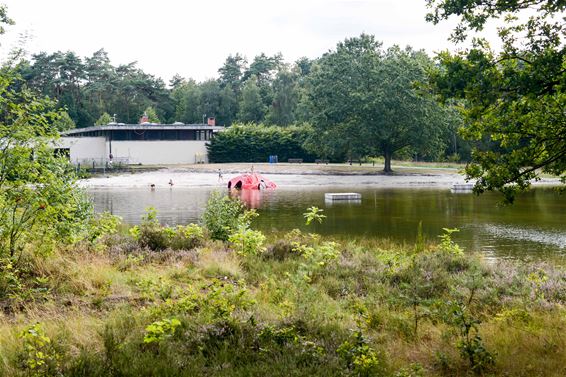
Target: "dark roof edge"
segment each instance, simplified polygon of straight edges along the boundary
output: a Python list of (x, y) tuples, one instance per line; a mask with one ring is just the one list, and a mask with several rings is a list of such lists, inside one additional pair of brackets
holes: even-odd
[(225, 128), (221, 126), (211, 126), (204, 124), (189, 124), (185, 125), (167, 124), (108, 124), (110, 125), (98, 126), (94, 126), (82, 128), (78, 128), (62, 132), (61, 133), (62, 136), (68, 136), (86, 132), (110, 130), (208, 130), (219, 131)]

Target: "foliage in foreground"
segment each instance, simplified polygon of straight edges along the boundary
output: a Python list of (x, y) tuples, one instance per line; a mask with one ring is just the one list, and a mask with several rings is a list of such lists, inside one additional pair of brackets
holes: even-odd
[[(185, 376), (197, 375), (228, 376), (272, 375), (277, 376), (459, 376), (478, 375), (543, 376), (564, 373), (566, 341), (562, 335), (566, 324), (566, 270), (545, 264), (489, 263), (466, 253), (450, 239), (453, 229), (446, 229), (439, 245), (429, 245), (419, 239), (415, 247), (366, 240), (340, 243), (296, 230), (271, 239), (249, 227), (249, 220), (228, 231), (228, 241), (212, 240), (212, 229), (195, 225), (173, 228), (161, 225), (150, 210), (140, 225), (126, 234), (115, 217), (104, 215), (94, 221), (92, 236), (82, 244), (46, 257), (27, 253), (19, 264), (0, 270), (1, 292), (11, 292), (0, 297), (0, 374), (14, 376)], [(247, 211), (215, 194), (208, 205), (218, 217), (240, 221)], [(305, 213), (321, 216), (315, 207)], [(178, 244), (171, 242), (181, 235), (185, 241)]]
[(528, 188), (532, 180), (540, 177), (540, 172), (559, 176), (566, 182), (566, 143), (562, 135), (566, 133), (565, 113), (566, 97), (565, 91), (566, 75), (564, 64), (566, 58), (565, 33), (566, 21), (563, 16), (566, 6), (565, 1), (545, 0), (506, 1), (488, 0), (480, 2), (469, 0), (427, 0), (432, 11), (427, 17), (429, 21), (436, 23), (454, 16), (459, 22), (451, 38), (459, 42), (465, 40), (468, 34), (481, 31), (486, 24), (493, 19), (501, 20), (498, 31), (502, 47), (497, 51), (493, 50), (486, 39), (475, 38), (471, 48), (460, 50), (456, 53), (442, 52), (438, 58), (441, 68), (431, 79), (443, 100), (457, 101), (467, 124), (460, 132), (466, 139), (476, 141), (478, 146), (473, 152), (473, 163), (466, 168), (466, 173), (469, 178), (477, 180), (475, 191), (479, 193), (489, 190), (500, 190), (508, 201), (513, 201), (515, 194)]
[(90, 214), (90, 206), (84, 194), (76, 185), (76, 178), (66, 159), (55, 154), (54, 147), (58, 133), (58, 123), (62, 118), (61, 113), (53, 111), (54, 102), (38, 97), (28, 89), (10, 67), (5, 67), (0, 70), (0, 259), (9, 263), (9, 259), (18, 258), (25, 247), (33, 246), (34, 252), (48, 253), (59, 243), (73, 243), (85, 233), (85, 226)]

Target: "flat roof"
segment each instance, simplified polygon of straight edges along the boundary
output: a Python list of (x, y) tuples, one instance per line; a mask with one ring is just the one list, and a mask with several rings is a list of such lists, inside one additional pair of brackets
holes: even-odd
[(146, 130), (208, 130), (219, 131), (225, 128), (221, 126), (212, 126), (205, 124), (157, 124), (153, 123), (139, 124), (113, 124), (111, 123), (106, 125), (72, 129), (61, 133), (62, 136), (69, 136), (87, 132), (111, 130), (135, 130), (133, 131)]

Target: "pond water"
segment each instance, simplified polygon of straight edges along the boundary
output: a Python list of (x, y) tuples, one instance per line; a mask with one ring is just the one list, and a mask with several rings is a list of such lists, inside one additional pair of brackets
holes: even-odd
[[(402, 242), (415, 242), (418, 224), (422, 221), (423, 232), (428, 239), (435, 240), (444, 227), (461, 229), (453, 238), (468, 251), (479, 251), (492, 258), (541, 259), (566, 259), (566, 195), (561, 195), (553, 188), (538, 188), (522, 195), (513, 206), (500, 206), (501, 197), (494, 194), (486, 194), (479, 197), (463, 193), (452, 193), (447, 188), (392, 188), (368, 187), (355, 189), (343, 186), (329, 187), (312, 187), (307, 188), (278, 189), (273, 191), (243, 191), (238, 194), (250, 207), (257, 208), (260, 215), (255, 221), (255, 227), (265, 232), (282, 232), (297, 228), (318, 233), (343, 237), (383, 237)], [(146, 208), (152, 206), (158, 211), (158, 217), (163, 223), (171, 225), (198, 222), (213, 187), (178, 187), (151, 191), (146, 188), (101, 188), (89, 188), (97, 211), (109, 211), (122, 217), (126, 223), (138, 224)], [(350, 202), (325, 202), (324, 192), (353, 192), (362, 193), (362, 201)], [(306, 208), (313, 205), (323, 209), (326, 216), (324, 223), (306, 226), (302, 215)]]

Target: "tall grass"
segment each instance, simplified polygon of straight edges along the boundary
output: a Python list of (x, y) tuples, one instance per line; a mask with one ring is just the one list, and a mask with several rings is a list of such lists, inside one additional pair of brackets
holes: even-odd
[[(0, 375), (13, 376), (46, 375), (83, 376), (264, 376), (335, 376), (352, 375), (402, 376), (467, 376), (471, 375), (550, 376), (566, 374), (566, 307), (566, 270), (548, 264), (523, 264), (511, 262), (488, 263), (477, 255), (464, 255), (454, 246), (396, 244), (387, 240), (329, 240), (295, 231), (288, 234), (268, 237), (265, 253), (242, 255), (232, 251), (230, 244), (206, 238), (188, 250), (150, 250), (136, 245), (127, 235), (114, 235), (99, 242), (95, 247), (82, 244), (44, 258), (29, 254), (19, 277), (19, 288), (0, 300), (3, 309), (0, 319)], [(49, 341), (47, 347), (35, 333), (23, 337), (22, 332), (36, 323)], [(48, 366), (34, 365), (29, 356), (44, 353)], [(174, 329), (166, 326), (173, 320), (180, 322)]]

